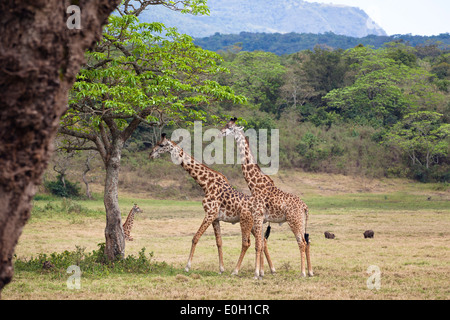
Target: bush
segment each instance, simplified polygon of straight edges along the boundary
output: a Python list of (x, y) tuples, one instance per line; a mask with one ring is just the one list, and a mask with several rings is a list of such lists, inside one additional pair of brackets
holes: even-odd
[(77, 183), (73, 183), (66, 179), (65, 180), (65, 187), (60, 175), (58, 175), (56, 181), (46, 181), (44, 184), (45, 188), (52, 194), (61, 197), (69, 198), (73, 197), (77, 197), (80, 196), (80, 187)]
[(164, 262), (152, 262), (153, 252), (148, 255), (145, 253), (146, 249), (142, 248), (137, 257), (133, 255), (129, 255), (123, 259), (117, 260), (112, 263), (107, 261), (104, 251), (105, 247), (105, 243), (100, 243), (97, 250), (90, 252), (85, 252), (85, 248), (78, 247), (73, 251), (66, 251), (59, 253), (51, 253), (50, 255), (42, 253), (35, 258), (28, 259), (15, 257), (15, 261), (14, 266), (17, 271), (27, 271), (43, 273), (50, 273), (64, 278), (67, 274), (66, 271), (69, 266), (74, 265), (78, 265), (84, 275), (107, 275), (111, 273), (162, 273), (175, 274), (180, 272)]

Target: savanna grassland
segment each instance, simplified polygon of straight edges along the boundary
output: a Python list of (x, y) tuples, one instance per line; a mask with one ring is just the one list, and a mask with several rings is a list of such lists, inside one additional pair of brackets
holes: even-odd
[[(282, 189), (299, 194), (310, 207), (310, 221), (308, 227), (312, 242), (311, 253), (315, 277), (300, 278), (300, 257), (297, 243), (287, 225), (272, 224), (272, 230), (269, 240), (269, 250), (277, 272), (271, 275), (266, 265), (266, 276), (258, 281), (253, 279), (254, 252), (253, 243), (244, 260), (241, 272), (237, 277), (231, 275), (241, 248), (239, 225), (221, 224), (226, 272), (218, 275), (218, 256), (212, 228), (208, 229), (200, 240), (195, 253), (191, 271), (184, 272), (193, 236), (202, 221), (204, 214), (199, 199), (179, 200), (151, 199), (143, 193), (122, 190), (119, 199), (123, 221), (135, 202), (145, 211), (137, 215), (132, 232), (135, 241), (126, 243), (126, 254), (132, 263), (111, 267), (96, 267), (80, 263), (82, 258), (99, 251), (99, 244), (104, 242), (105, 214), (101, 194), (97, 194), (94, 200), (64, 200), (44, 195), (36, 196), (31, 219), (24, 229), (16, 249), (15, 277), (3, 292), (2, 299), (238, 299), (243, 300), (268, 299), (450, 299), (450, 252), (449, 248), (450, 212), (450, 196), (447, 188), (437, 184), (424, 184), (401, 179), (363, 180), (346, 176), (285, 171), (273, 178)], [(68, 278), (64, 257), (75, 256), (69, 264), (79, 264), (81, 269), (81, 289), (69, 290), (66, 282)], [(369, 289), (367, 283), (371, 274), (366, 272), (370, 266), (377, 266), (380, 271), (380, 289)], [(373, 229), (376, 236), (372, 239), (364, 239), (363, 231)], [(49, 269), (42, 268), (42, 260), (53, 261), (55, 266)], [(325, 230), (334, 233), (336, 238), (331, 240), (324, 237)], [(146, 264), (146, 269), (135, 267)]]

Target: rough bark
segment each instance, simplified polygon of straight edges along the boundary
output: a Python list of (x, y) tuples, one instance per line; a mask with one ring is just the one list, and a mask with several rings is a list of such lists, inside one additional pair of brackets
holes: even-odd
[(114, 141), (110, 149), (110, 155), (106, 163), (106, 174), (104, 196), (104, 203), (106, 211), (105, 244), (105, 253), (110, 261), (113, 261), (119, 258), (123, 258), (125, 249), (125, 240), (121, 220), (121, 216), (118, 198), (118, 185), (120, 166), (120, 162), (123, 143), (121, 139)]
[(75, 2), (81, 8), (81, 29), (68, 29), (66, 22), (70, 15), (66, 13), (67, 7), (75, 1), (47, 0), (0, 0), (0, 163), (0, 295), (3, 287), (11, 281), (13, 274), (12, 258), (14, 250), (23, 228), (30, 216), (31, 202), (52, 152), (52, 146), (61, 116), (66, 111), (68, 91), (73, 84), (76, 75), (84, 60), (84, 51), (92, 46), (100, 39), (102, 27), (106, 22), (109, 15), (119, 3), (119, 0), (80, 0)]

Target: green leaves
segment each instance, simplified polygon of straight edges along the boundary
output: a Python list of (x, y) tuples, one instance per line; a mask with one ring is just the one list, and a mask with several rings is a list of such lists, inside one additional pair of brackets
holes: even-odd
[(420, 111), (413, 113), (407, 114), (402, 120), (392, 127), (392, 129), (385, 135), (383, 143), (389, 146), (398, 148), (411, 159), (411, 165), (420, 164), (428, 169), (435, 162), (434, 160), (439, 157), (444, 157), (448, 155), (450, 144), (450, 124), (442, 123), (441, 119), (443, 115), (435, 112), (427, 111)]
[(225, 64), (232, 72), (228, 75), (224, 75), (221, 82), (229, 85), (237, 92), (248, 98), (250, 103), (265, 111), (276, 113), (277, 111), (276, 101), (279, 90), (282, 84), (282, 78), (286, 70), (281, 64), (279, 57), (274, 54), (265, 52), (242, 52), (237, 55), (233, 61)]
[[(234, 91), (209, 79), (211, 75), (229, 71), (216, 63), (222, 59), (218, 54), (196, 47), (191, 37), (181, 34), (174, 28), (167, 28), (161, 23), (140, 23), (137, 17), (131, 14), (111, 15), (102, 40), (93, 51), (87, 53), (87, 65), (80, 72), (71, 93), (69, 104), (69, 111), (63, 121), (63, 126), (75, 123), (79, 126), (86, 126), (87, 132), (91, 126), (96, 132), (101, 122), (113, 118), (118, 128), (125, 128), (126, 120), (141, 115), (153, 121), (162, 121), (161, 116), (165, 115), (164, 120), (186, 121), (205, 120), (205, 111), (198, 106), (207, 105), (212, 101), (228, 100), (238, 104), (246, 101), (244, 97), (235, 95)], [(206, 1), (184, 1), (184, 10), (199, 14), (206, 12)], [(167, 6), (176, 6), (178, 2), (166, 1)]]
[[(357, 47), (346, 52), (347, 57), (356, 75), (356, 79), (352, 85), (330, 91), (323, 99), (327, 103), (328, 107), (338, 111), (343, 118), (352, 120), (360, 124), (369, 124), (375, 127), (391, 125), (402, 119), (404, 115), (417, 110), (426, 104), (438, 104), (442, 96), (436, 92), (428, 79), (432, 76), (426, 71), (415, 66), (407, 53), (400, 53), (398, 48), (394, 49), (390, 48), (378, 50), (364, 47)], [(409, 59), (407, 64), (402, 63), (402, 59)]]

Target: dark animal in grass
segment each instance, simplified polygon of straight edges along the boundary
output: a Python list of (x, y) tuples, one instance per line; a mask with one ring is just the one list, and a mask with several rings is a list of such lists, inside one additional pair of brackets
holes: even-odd
[(324, 233), (325, 237), (325, 238), (330, 239), (334, 239), (335, 237), (335, 235), (334, 234), (327, 231)]
[(366, 230), (364, 233), (364, 238), (373, 238), (374, 236), (374, 231), (372, 230)]
[(48, 261), (44, 261), (42, 268), (44, 269), (48, 269), (47, 270), (55, 267), (52, 263)]

